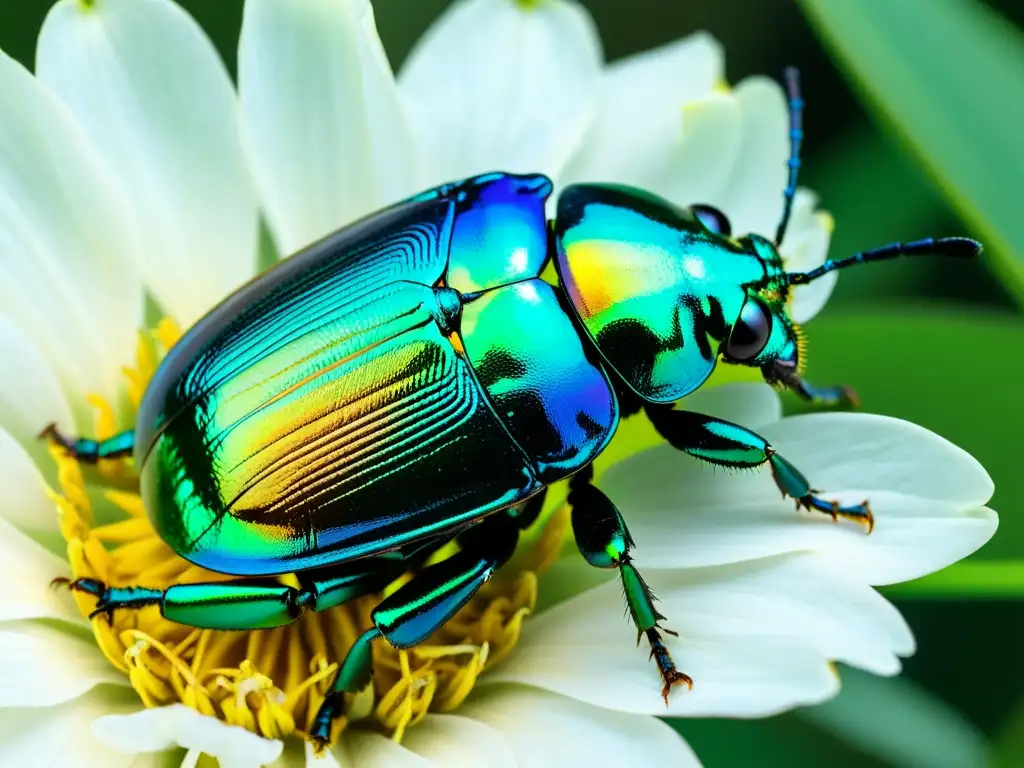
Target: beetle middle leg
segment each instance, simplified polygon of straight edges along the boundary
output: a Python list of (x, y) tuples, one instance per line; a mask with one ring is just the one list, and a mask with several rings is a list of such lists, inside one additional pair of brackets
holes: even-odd
[(869, 534), (875, 523), (868, 501), (853, 505), (846, 505), (820, 498), (800, 471), (782, 456), (762, 437), (743, 427), (717, 418), (664, 406), (648, 405), (645, 410), (656, 431), (674, 447), (702, 460), (722, 466), (748, 468), (769, 464), (776, 484), (783, 495), (793, 498), (799, 507), (828, 514), (835, 520), (841, 517), (866, 525)]
[(572, 477), (568, 499), (572, 512), (571, 518), (574, 535), (580, 552), (590, 565), (601, 568), (618, 568), (629, 611), (636, 627), (638, 645), (641, 636), (646, 635), (651, 647), (651, 657), (655, 659), (663, 682), (662, 694), (667, 705), (670, 691), (674, 685), (682, 683), (692, 688), (692, 679), (677, 669), (664, 643), (660, 632), (676, 635), (658, 623), (665, 618), (655, 607), (655, 597), (632, 562), (630, 552), (634, 543), (619, 511), (606, 495), (592, 484), (593, 470), (589, 465)]

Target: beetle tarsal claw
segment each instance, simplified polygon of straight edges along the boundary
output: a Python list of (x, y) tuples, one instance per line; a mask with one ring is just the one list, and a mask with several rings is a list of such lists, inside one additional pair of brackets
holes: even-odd
[(49, 444), (59, 446), (73, 455), (75, 454), (75, 446), (73, 441), (60, 432), (56, 422), (50, 422), (37, 434), (37, 440), (46, 440)]
[(305, 739), (311, 744), (313, 753), (316, 758), (321, 758), (325, 756), (330, 747), (330, 740), (317, 736), (309, 734), (302, 734)]
[(843, 385), (842, 390), (842, 394), (848, 404), (855, 409), (859, 409), (861, 405), (861, 399), (857, 391), (851, 387)]
[(693, 685), (693, 681), (691, 677), (677, 670), (671, 670), (668, 674), (662, 676), (665, 682), (662, 691), (662, 696), (665, 702), (666, 707), (669, 706), (669, 696), (673, 686), (680, 683), (685, 684), (688, 690), (692, 690)]
[[(693, 684), (692, 678), (677, 669), (668, 650), (662, 640), (658, 628), (652, 627), (645, 632), (651, 646), (651, 652), (650, 657), (656, 661), (663, 683), (662, 696), (667, 707), (669, 703), (669, 695), (673, 686), (682, 683), (692, 690)], [(663, 629), (661, 630), (674, 636), (678, 636), (676, 632), (669, 630)]]
[(838, 501), (821, 499), (813, 491), (802, 497), (796, 499), (797, 508), (829, 515), (836, 523), (842, 518), (866, 526), (868, 534), (872, 533), (874, 528), (874, 516), (868, 500), (865, 500), (858, 504), (845, 506)]

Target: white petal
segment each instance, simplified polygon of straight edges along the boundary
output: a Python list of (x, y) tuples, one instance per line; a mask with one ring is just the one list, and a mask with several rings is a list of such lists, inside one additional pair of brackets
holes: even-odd
[(45, 447), (37, 438), (40, 430), (48, 424), (55, 423), (63, 429), (73, 429), (74, 425), (69, 404), (61, 389), (56, 373), (37, 344), (9, 318), (0, 314), (0, 425), (26, 448), (41, 448), (40, 455), (45, 452)]
[(778, 422), (783, 414), (780, 398), (772, 387), (763, 383), (743, 382), (711, 387), (702, 387), (682, 401), (680, 407), (685, 410), (725, 420), (753, 429)]
[(239, 141), (236, 98), (230, 79), (211, 42), (191, 17), (170, 0), (105, 0), (99, 4), (62, 0), (49, 12), (38, 40), (37, 75), (70, 107), (131, 199), (130, 213), (144, 242), (142, 271), (149, 288), (161, 305), (184, 325), (190, 324), (227, 293), (250, 277), (254, 269), (258, 226), (256, 201)]
[(602, 117), (623, 119), (621, 115), (612, 115), (618, 104), (634, 114), (630, 117), (639, 125), (643, 118), (670, 111), (677, 113), (682, 105), (705, 97), (724, 80), (724, 51), (720, 43), (707, 32), (698, 32), (680, 40), (618, 60), (607, 67), (603, 77), (603, 91), (611, 99), (602, 104)]
[[(667, 709), (661, 697), (660, 677), (645, 648), (636, 648), (636, 630), (622, 617), (620, 584), (605, 583), (541, 613), (526, 625), (518, 651), (485, 678), (493, 682), (517, 682), (538, 686), (609, 709), (656, 715), (759, 717), (830, 698), (839, 687), (818, 644), (845, 651), (853, 641), (840, 645), (838, 626), (849, 626), (861, 607), (837, 608), (816, 619), (815, 605), (794, 600), (792, 604), (779, 603), (798, 624), (791, 630), (770, 615), (777, 602), (758, 585), (757, 575), (736, 566), (730, 578), (728, 569), (683, 572), (644, 571), (660, 601), (659, 608), (669, 617), (665, 625), (679, 632), (679, 638), (667, 637), (666, 642), (679, 668), (694, 678), (693, 690), (677, 687), (670, 696)], [(797, 635), (796, 626), (804, 630), (812, 626), (821, 631), (823, 640)]]
[[(824, 262), (827, 256), (833, 227), (832, 217), (827, 213), (815, 210), (817, 197), (806, 190), (799, 189), (795, 198), (792, 217), (781, 250), (786, 270), (793, 272), (805, 272), (816, 268)], [(808, 284), (793, 287), (788, 310), (791, 318), (798, 323), (806, 322), (819, 312), (827, 301), (838, 279), (838, 272), (832, 271)]]
[(177, 751), (167, 751), (165, 752), (141, 754), (133, 756), (130, 764), (130, 768), (183, 768), (184, 762)]
[(462, 0), (451, 6), (420, 40), (403, 67), (399, 81), (424, 157), (430, 159), (429, 182), (435, 183), (490, 171), (541, 172), (557, 177), (579, 145), (591, 123), (596, 106), (601, 60), (600, 43), (592, 20), (580, 6), (560, 0), (526, 4), (499, 0)]
[(92, 728), (94, 735), (102, 742), (115, 749), (128, 753), (162, 751), (180, 746), (217, 758), (221, 768), (255, 768), (272, 762), (280, 756), (283, 742), (263, 738), (241, 727), (228, 725), (214, 718), (203, 715), (181, 704), (152, 709), (145, 709), (128, 715), (108, 715), (95, 721)]
[(980, 768), (990, 764), (985, 735), (951, 705), (906, 678), (884, 679), (853, 669), (843, 669), (841, 673), (843, 688), (838, 698), (819, 706), (798, 711), (798, 718), (814, 724), (865, 754), (877, 757), (881, 764), (904, 766), (926, 766), (930, 768)]
[[(367, 731), (356, 727), (348, 730), (344, 733), (341, 746), (336, 751), (343, 750), (345, 759), (340, 763), (344, 768), (351, 765), (356, 768), (428, 768), (432, 763), (409, 749), (378, 733)], [(320, 768), (316, 762), (307, 762), (307, 768)]]
[[(821, 702), (836, 694), (839, 683), (824, 661), (805, 646), (796, 646), (786, 641), (751, 638), (729, 642), (728, 648), (709, 642), (685, 641), (673, 644), (683, 669), (697, 681), (692, 692), (682, 688), (673, 692), (667, 707), (661, 697), (661, 681), (647, 651), (635, 648), (635, 634), (611, 631), (614, 639), (604, 640), (590, 633), (613, 630), (609, 623), (588, 621), (582, 628), (563, 628), (561, 633), (547, 625), (525, 634), (523, 648), (485, 679), (489, 682), (516, 682), (541, 687), (608, 709), (673, 717), (684, 716), (766, 717), (802, 705)], [(605, 609), (619, 603), (619, 589), (606, 589), (601, 596)], [(626, 626), (620, 610), (614, 610), (616, 623)], [(549, 614), (565, 616), (560, 607)]]
[(593, 127), (565, 175), (572, 180), (627, 183), (666, 194), (674, 188), (671, 180), (666, 184), (666, 165), (677, 169), (674, 158), (683, 140), (683, 109), (685, 105), (708, 98), (713, 90), (723, 79), (724, 56), (721, 45), (707, 33), (701, 32), (659, 48), (628, 57), (609, 66), (601, 78), (600, 106)]
[(0, 52), (0, 306), (56, 366), (66, 393), (98, 393), (113, 399), (123, 383), (120, 367), (132, 359), (142, 308), (142, 294), (134, 263), (134, 240), (127, 228), (128, 212), (95, 151), (66, 109), (18, 64)]
[(283, 254), (291, 253), (365, 213), (415, 191), (419, 183), (414, 150), (389, 67), (375, 29), (371, 5), (365, 0), (310, 0), (300, 3), (282, 3), (277, 0), (249, 0), (246, 4), (239, 53), (239, 80), (245, 144), (270, 225)]
[(127, 690), (104, 689), (52, 707), (25, 709), (8, 709), (0, 711), (0, 764), (7, 766), (73, 766), (77, 768), (142, 768), (135, 760), (135, 756), (113, 750), (97, 741), (90, 731), (93, 721), (99, 716), (139, 706), (137, 697)]
[(676, 568), (739, 562), (785, 552), (813, 551), (826, 563), (865, 583), (881, 585), (914, 578), (941, 568), (974, 552), (993, 535), (998, 521), (994, 513), (981, 506), (992, 493), (991, 479), (971, 456), (926, 430), (899, 420), (860, 414), (828, 414), (790, 418), (759, 430), (827, 497), (850, 503), (870, 500), (877, 525), (869, 537), (861, 527), (845, 522), (836, 525), (825, 515), (794, 510), (792, 501), (780, 499), (769, 472), (724, 473), (662, 445), (613, 466), (602, 478), (601, 486), (620, 506), (636, 541), (638, 554), (649, 567)]
[[(652, 581), (662, 586), (657, 590), (670, 625), (686, 637), (726, 641), (734, 636), (787, 637), (810, 644), (824, 658), (841, 661), (885, 676), (900, 672), (900, 657), (910, 656), (916, 648), (912, 634), (901, 614), (873, 588), (851, 579), (831, 568), (824, 568), (819, 558), (799, 553), (728, 566), (651, 573)], [(642, 558), (636, 559), (641, 568), (644, 564)]]
[(903, 420), (870, 414), (831, 413), (799, 416), (782, 420), (763, 429), (761, 434), (810, 478), (814, 487), (832, 491), (862, 489), (883, 489), (936, 500), (977, 506), (989, 501), (994, 490), (992, 481), (982, 466), (965, 451), (924, 428)]
[[(626, 506), (624, 513), (644, 562), (655, 568), (689, 567), (738, 562), (788, 552), (811, 550), (825, 563), (846, 573), (848, 577), (873, 585), (885, 585), (913, 579), (938, 570), (973, 553), (992, 537), (997, 527), (997, 516), (988, 508), (964, 509), (888, 492), (872, 492), (871, 501), (876, 520), (874, 532), (868, 537), (862, 528), (846, 522), (835, 524), (825, 515), (794, 511), (792, 503), (770, 501), (678, 507), (664, 504), (657, 508), (642, 504)], [(862, 501), (863, 495), (846, 493), (828, 496), (849, 504)]]
[[(731, 565), (667, 570), (652, 569), (638, 546), (636, 563), (656, 587), (661, 612), (669, 615), (665, 626), (679, 630), (686, 640), (718, 640), (729, 643), (732, 637), (758, 636), (789, 637), (798, 645), (811, 645), (822, 658), (845, 662), (883, 676), (900, 672), (900, 657), (912, 656), (917, 645), (902, 615), (875, 590), (812, 553), (798, 553), (747, 561)], [(599, 583), (587, 579), (586, 571), (595, 571), (580, 558), (567, 555), (559, 564), (556, 577), (578, 583), (577, 595)]]
[(123, 685), (128, 681), (102, 655), (91, 636), (85, 637), (61, 631), (54, 627), (24, 622), (0, 624), (0, 677), (5, 683), (0, 689), (0, 707), (46, 707), (76, 698), (98, 685), (105, 683)]
[(34, 462), (25, 450), (7, 431), (0, 427), (0, 517), (15, 524), (19, 528), (32, 534), (59, 531), (58, 515), (55, 503), (48, 497), (44, 480)]
[(333, 749), (327, 751), (320, 755), (316, 754), (313, 744), (307, 740), (303, 740), (302, 752), (300, 756), (292, 744), (286, 744), (283, 752), (279, 759), (272, 764), (272, 768), (287, 766), (291, 768), (297, 768), (302, 765), (308, 768), (350, 768), (355, 765), (348, 756), (348, 752), (343, 744), (335, 745)]
[(787, 174), (786, 163), (789, 153), (788, 128), (788, 115), (782, 89), (778, 83), (768, 78), (752, 77), (738, 84), (733, 95), (740, 107), (742, 142), (724, 189), (720, 190), (720, 197), (715, 201), (731, 220), (734, 234), (757, 233), (772, 238), (781, 217)]
[(730, 92), (715, 92), (705, 99), (685, 106), (682, 118), (682, 140), (663, 166), (659, 175), (650, 181), (650, 189), (680, 204), (703, 203), (718, 207), (730, 220), (734, 235), (754, 232), (773, 238), (782, 210), (782, 195), (786, 180), (786, 160), (788, 156), (788, 120), (783, 96), (779, 85), (766, 78), (748, 78)]
[[(681, 114), (681, 138), (659, 168), (652, 168), (644, 179), (644, 186), (652, 192), (663, 196), (679, 205), (702, 203), (721, 206), (727, 202), (727, 183), (742, 146), (743, 137), (741, 117), (742, 105), (733, 94), (714, 92), (704, 100), (684, 105)], [(730, 211), (723, 207), (724, 213), (730, 217)]]
[(56, 619), (78, 624), (86, 624), (67, 591), (54, 589), (50, 585), (53, 579), (71, 575), (67, 562), (48, 551), (4, 520), (0, 518), (0, 621), (23, 619)]
[[(659, 715), (761, 716), (813, 700), (822, 700), (835, 691), (835, 680), (826, 671), (826, 661), (840, 660), (880, 674), (896, 674), (900, 668), (899, 657), (914, 653), (914, 641), (909, 629), (897, 610), (869, 586), (845, 578), (810, 555), (792, 555), (729, 566), (669, 571), (650, 570), (640, 556), (636, 561), (659, 599), (659, 610), (668, 617), (662, 624), (680, 634), (665, 640), (679, 668), (695, 679), (693, 691), (676, 688), (665, 711), (656, 668), (634, 645), (637, 633), (621, 616), (621, 586), (609, 582), (545, 611), (525, 627), (522, 644), (510, 661), (494, 672), (494, 679), (530, 683), (612, 709)], [(787, 679), (775, 678), (785, 668)]]
[(516, 768), (517, 764), (514, 754), (507, 743), (496, 730), (478, 721), (456, 715), (430, 714), (416, 727), (409, 730), (403, 740), (403, 746), (435, 764), (447, 768), (477, 768), (482, 765), (492, 766), (496, 768)]
[(653, 717), (615, 712), (536, 688), (500, 685), (488, 687), (471, 698), (460, 710), (460, 714), (486, 724), (499, 731), (515, 753), (517, 765), (538, 768), (572, 765), (607, 766), (699, 766), (700, 762), (686, 743), (669, 725)]

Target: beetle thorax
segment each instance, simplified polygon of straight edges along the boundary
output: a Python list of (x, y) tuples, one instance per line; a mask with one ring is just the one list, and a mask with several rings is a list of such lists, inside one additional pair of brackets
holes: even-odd
[(610, 367), (642, 398), (651, 402), (672, 402), (695, 390), (710, 376), (717, 362), (719, 348), (739, 314), (750, 289), (766, 282), (766, 260), (750, 245), (710, 232), (695, 216), (645, 194), (611, 187), (583, 185), (565, 191), (558, 204), (556, 264), (561, 283), (586, 335), (590, 337)]

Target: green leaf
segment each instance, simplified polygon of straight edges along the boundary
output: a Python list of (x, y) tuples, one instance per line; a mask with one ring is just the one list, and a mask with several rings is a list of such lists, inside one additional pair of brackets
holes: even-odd
[[(973, 306), (906, 307), (896, 310), (867, 309), (856, 315), (841, 314), (817, 318), (808, 325), (807, 378), (818, 385), (848, 384), (860, 393), (863, 411), (889, 415), (918, 423), (965, 449), (981, 462), (995, 481), (996, 493), (990, 505), (1000, 513), (1000, 530), (981, 551), (981, 557), (1015, 559), (1024, 551), (1024, 470), (1021, 445), (1024, 441), (1024, 410), (1021, 406), (1021, 352), (1024, 348), (1024, 321), (1016, 316), (987, 313)], [(787, 394), (787, 408), (792, 411), (804, 409), (795, 398)]]
[(982, 598), (991, 599), (1024, 598), (1024, 560), (966, 561), (955, 564), (943, 570), (913, 581), (896, 584), (883, 588), (883, 592), (887, 597), (907, 599), (932, 598), (944, 599), (953, 598)]
[[(801, 180), (821, 195), (822, 206), (834, 216), (836, 226), (831, 238), (830, 255), (837, 258), (895, 240), (913, 240), (934, 232), (951, 214), (939, 192), (914, 161), (895, 144), (865, 125), (830, 142), (823, 159), (807, 165)], [(943, 260), (925, 259), (901, 259), (892, 262), (883, 269), (857, 269), (844, 272), (830, 301), (830, 307), (862, 302), (869, 297), (889, 297), (919, 293), (926, 288), (936, 270), (947, 263)]]
[(1024, 762), (1024, 699), (1015, 706), (998, 734), (993, 740), (991, 766), (995, 768), (1016, 768)]
[(907, 679), (878, 677), (863, 671), (844, 667), (842, 671), (842, 690), (838, 697), (819, 706), (798, 711), (797, 716), (833, 734), (846, 743), (893, 766), (904, 768), (984, 768), (987, 764), (987, 747), (983, 735), (958, 712), (934, 695)]
[(916, 153), (956, 209), (979, 233), (987, 248), (987, 258), (1020, 301), (1024, 302), (1024, 217), (1021, 213), (1020, 186), (1024, 173), (1024, 34), (976, 0), (856, 0), (799, 0), (804, 9), (877, 115)]
[(735, 766), (756, 766), (760, 768), (816, 768), (827, 765), (831, 768), (873, 768), (881, 764), (839, 740), (835, 736), (801, 720), (793, 712), (764, 719), (675, 718), (668, 721), (688, 742), (706, 768), (731, 768)]

